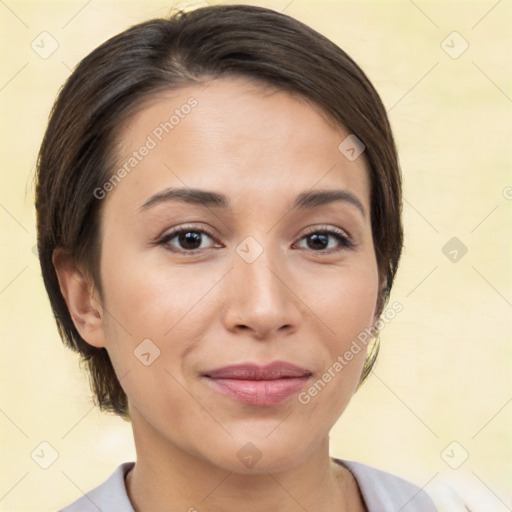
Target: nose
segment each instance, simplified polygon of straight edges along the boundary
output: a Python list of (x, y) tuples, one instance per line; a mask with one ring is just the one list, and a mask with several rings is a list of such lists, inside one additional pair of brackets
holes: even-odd
[(278, 261), (278, 257), (270, 257), (269, 251), (265, 250), (254, 262), (249, 263), (235, 253), (233, 267), (227, 277), (226, 301), (223, 317), (225, 327), (231, 332), (246, 331), (254, 338), (264, 340), (275, 336), (290, 334), (298, 330), (302, 317), (301, 299), (296, 295), (290, 273), (284, 261)]

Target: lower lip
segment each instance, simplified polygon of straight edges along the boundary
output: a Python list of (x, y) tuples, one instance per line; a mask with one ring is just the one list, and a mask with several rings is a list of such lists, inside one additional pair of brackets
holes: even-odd
[(265, 407), (278, 404), (286, 400), (300, 391), (304, 386), (310, 377), (296, 377), (292, 378), (287, 378), (271, 380), (242, 380), (222, 378), (215, 379), (207, 378), (208, 382), (218, 391), (223, 394), (245, 404), (256, 406)]

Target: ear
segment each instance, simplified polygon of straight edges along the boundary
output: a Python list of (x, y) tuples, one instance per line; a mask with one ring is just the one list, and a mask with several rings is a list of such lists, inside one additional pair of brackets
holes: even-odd
[(70, 315), (79, 334), (87, 343), (98, 348), (106, 346), (106, 338), (104, 330), (104, 317), (102, 308), (93, 283), (86, 276), (77, 266), (71, 256), (61, 249), (55, 249), (52, 260), (58, 279), (61, 292), (66, 302)]

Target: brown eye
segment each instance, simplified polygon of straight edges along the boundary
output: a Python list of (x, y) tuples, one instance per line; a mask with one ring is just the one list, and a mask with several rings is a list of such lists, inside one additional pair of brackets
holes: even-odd
[(314, 233), (310, 235), (306, 236), (308, 248), (315, 249), (315, 250), (319, 249), (321, 250), (327, 248), (329, 241), (329, 233)]
[(203, 229), (189, 228), (184, 227), (170, 232), (164, 235), (158, 242), (159, 245), (163, 245), (170, 250), (174, 252), (197, 252), (202, 250), (211, 248), (213, 244), (208, 244), (208, 240), (213, 241), (213, 237)]
[(183, 231), (176, 235), (178, 245), (183, 249), (192, 250), (201, 248), (202, 238), (202, 234), (196, 231), (195, 232), (189, 231)]
[(316, 252), (335, 252), (352, 247), (354, 245), (350, 238), (341, 231), (333, 230), (317, 230), (309, 233), (302, 237), (301, 240), (306, 240), (306, 248)]

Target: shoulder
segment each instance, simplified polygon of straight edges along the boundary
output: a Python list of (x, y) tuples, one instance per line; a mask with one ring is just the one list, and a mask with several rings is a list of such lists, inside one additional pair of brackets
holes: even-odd
[(334, 459), (337, 463), (342, 465), (352, 473), (357, 482), (362, 495), (369, 512), (395, 512), (399, 510), (403, 512), (437, 512), (438, 510), (426, 492), (416, 485), (395, 475), (361, 463), (353, 461)]
[(134, 466), (135, 462), (126, 462), (119, 465), (111, 475), (102, 483), (85, 494), (69, 505), (58, 511), (60, 512), (134, 512), (126, 491), (125, 482), (124, 478), (127, 472)]

